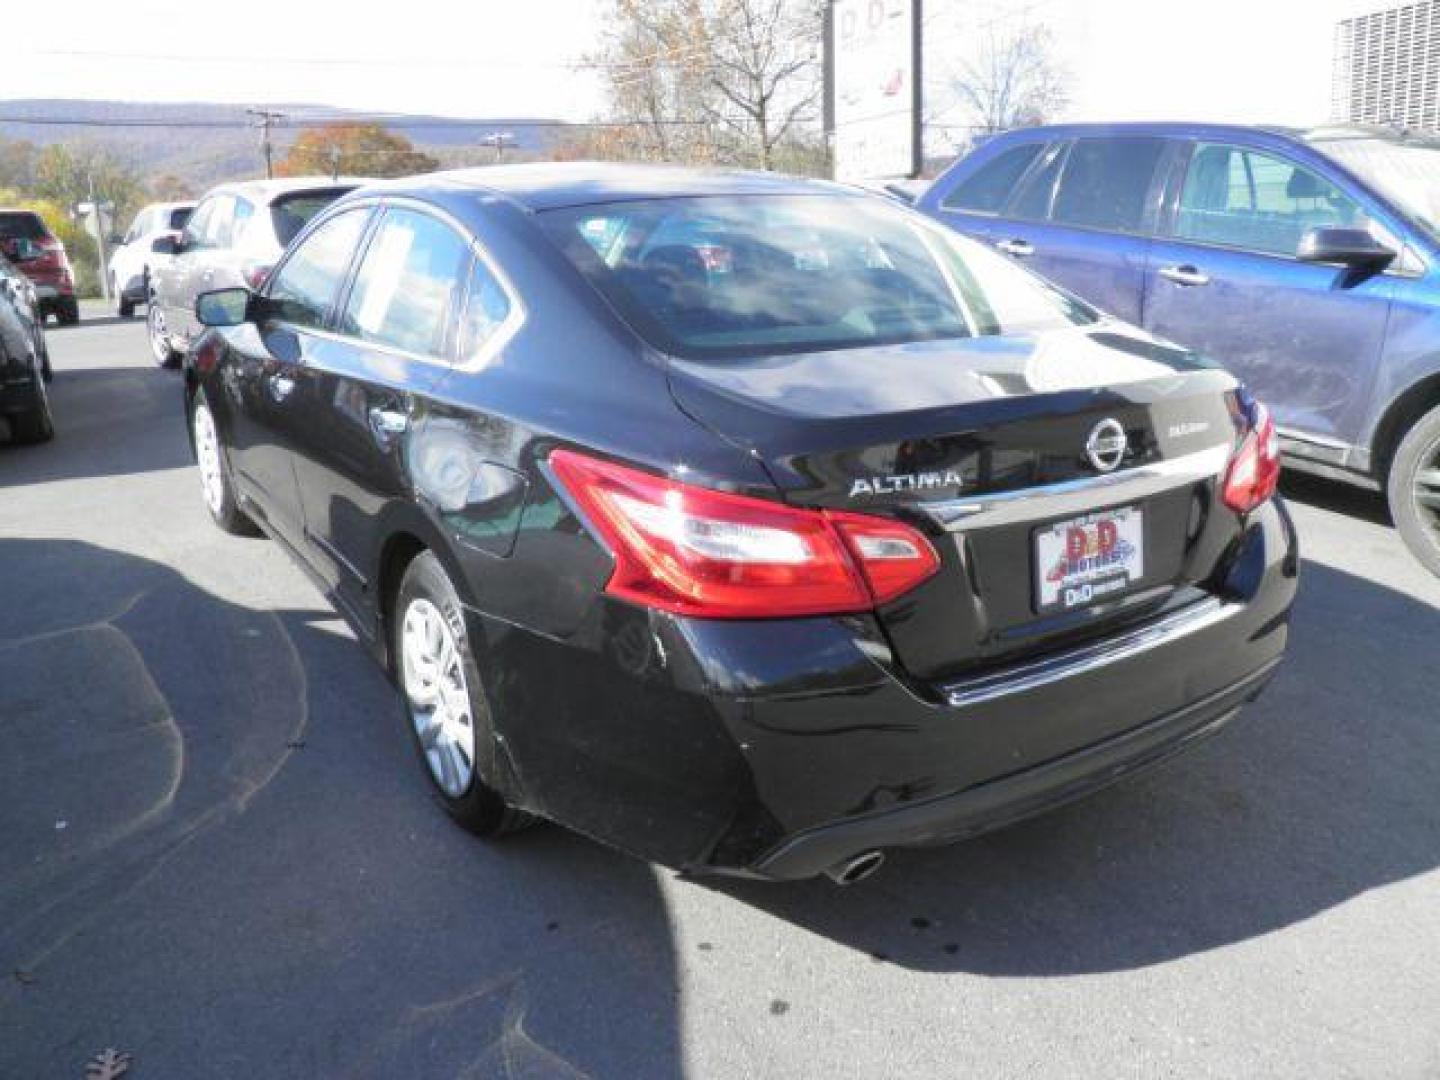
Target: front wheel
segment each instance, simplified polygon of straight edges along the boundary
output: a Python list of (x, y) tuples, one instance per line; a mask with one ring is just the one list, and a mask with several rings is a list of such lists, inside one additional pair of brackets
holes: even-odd
[(221, 529), (234, 535), (254, 536), (259, 531), (247, 515), (240, 510), (219, 437), (218, 430), (203, 389), (197, 390), (191, 412), (191, 421), (195, 452), (204, 502), (212, 518)]
[(35, 407), (28, 412), (12, 415), (10, 419), (12, 437), (16, 442), (24, 444), (34, 444), (46, 442), (53, 438), (55, 429), (44, 378), (37, 363), (35, 370), (34, 387), (36, 402)]
[(453, 819), (480, 836), (497, 836), (520, 828), (531, 820), (528, 814), (510, 806), (481, 776), (482, 763), (487, 760), (491, 731), (489, 705), (471, 648), (458, 594), (437, 558), (431, 552), (422, 552), (408, 566), (398, 591), (392, 633), (393, 654), (414, 746), (427, 774), (432, 791)]
[(1440, 406), (1436, 406), (1411, 427), (1397, 450), (1389, 475), (1388, 496), (1391, 512), (1401, 536), (1415, 557), (1434, 574), (1440, 577)]
[(168, 334), (168, 329), (163, 309), (152, 297), (147, 310), (147, 329), (152, 355), (158, 365), (164, 368), (171, 368), (177, 365), (180, 355), (171, 347)]
[(136, 305), (134, 301), (126, 298), (119, 286), (112, 280), (112, 294), (116, 299), (116, 313), (119, 318), (128, 319), (133, 317)]
[(73, 298), (68, 298), (61, 301), (56, 309), (57, 322), (61, 326), (70, 327), (78, 324), (80, 320), (78, 301)]

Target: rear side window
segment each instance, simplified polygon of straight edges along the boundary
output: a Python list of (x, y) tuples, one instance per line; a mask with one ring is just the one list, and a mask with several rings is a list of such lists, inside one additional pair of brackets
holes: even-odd
[(1365, 227), (1369, 220), (1357, 204), (1333, 185), (1311, 171), (1276, 156), (1228, 145), (1198, 144), (1187, 171), (1175, 227), (1176, 237), (1272, 254), (1295, 255), (1305, 232), (1314, 227)]
[(1045, 143), (1030, 143), (1013, 147), (1001, 153), (962, 181), (947, 195), (942, 204), (943, 208), (981, 213), (998, 213), (1008, 200), (1022, 176), (1044, 147)]
[(316, 229), (283, 265), (273, 278), (267, 296), (274, 302), (278, 319), (306, 328), (322, 328), (365, 228), (369, 213), (365, 207), (338, 215)]
[(278, 240), (282, 247), (287, 246), (303, 229), (308, 222), (343, 194), (353, 189), (340, 188), (316, 192), (304, 192), (278, 198), (272, 203), (270, 209), (273, 226)]
[(456, 305), (456, 293), (469, 257), (469, 242), (448, 225), (432, 216), (407, 209), (389, 209), (364, 256), (340, 323), (340, 332), (368, 341), (427, 356), (442, 356), (446, 326)]
[(1146, 198), (1166, 142), (1160, 138), (1129, 137), (1080, 139), (1073, 144), (1067, 158), (1051, 216), (1056, 223), (1116, 232), (1140, 232), (1145, 215)]
[(26, 211), (0, 212), (0, 239), (22, 239), (36, 241), (47, 240), (50, 234), (38, 214)]
[(462, 362), (473, 360), (507, 320), (512, 310), (512, 303), (497, 277), (483, 260), (474, 257), (471, 265), (464, 318), (462, 324), (460, 343), (460, 355)]

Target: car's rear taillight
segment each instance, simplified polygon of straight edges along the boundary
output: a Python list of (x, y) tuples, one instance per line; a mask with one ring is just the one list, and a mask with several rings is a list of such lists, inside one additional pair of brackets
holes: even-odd
[(685, 484), (567, 450), (554, 450), (548, 461), (555, 477), (577, 504), (617, 561), (606, 592), (640, 604), (685, 615), (716, 618), (788, 617), (865, 611), (902, 595), (936, 573), (940, 559), (923, 535), (903, 523), (856, 514), (797, 509), (768, 501)]
[(1277, 489), (1281, 468), (1279, 442), (1274, 422), (1267, 408), (1258, 402), (1249, 401), (1250, 427), (1231, 459), (1222, 484), (1222, 499), (1226, 506), (1239, 513), (1248, 513), (1272, 497)]

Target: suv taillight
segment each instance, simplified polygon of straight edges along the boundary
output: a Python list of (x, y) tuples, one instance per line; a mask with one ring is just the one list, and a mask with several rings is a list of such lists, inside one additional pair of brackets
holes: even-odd
[(644, 606), (697, 617), (724, 618), (790, 617), (865, 611), (896, 598), (932, 576), (940, 566), (937, 554), (922, 534), (903, 523), (852, 513), (798, 509), (768, 501), (689, 485), (561, 448), (549, 456), (551, 470), (614, 556), (616, 565), (605, 591)]
[(1249, 404), (1250, 426), (1240, 445), (1233, 454), (1225, 475), (1222, 487), (1222, 499), (1226, 506), (1239, 513), (1248, 513), (1275, 495), (1281, 470), (1279, 442), (1273, 419), (1264, 405), (1252, 400)]

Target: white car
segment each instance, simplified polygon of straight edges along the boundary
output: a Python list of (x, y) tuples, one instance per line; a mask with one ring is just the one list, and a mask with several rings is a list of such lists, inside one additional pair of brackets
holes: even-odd
[(148, 303), (153, 272), (168, 256), (152, 251), (152, 242), (160, 236), (179, 234), (185, 227), (196, 204), (192, 202), (167, 202), (148, 205), (138, 212), (129, 229), (111, 255), (108, 267), (111, 290), (119, 317), (130, 318), (137, 304)]

